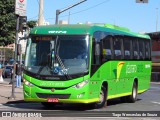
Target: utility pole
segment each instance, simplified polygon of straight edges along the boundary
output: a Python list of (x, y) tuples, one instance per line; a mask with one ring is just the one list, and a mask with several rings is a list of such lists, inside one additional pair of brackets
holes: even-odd
[(156, 14), (156, 33), (158, 30), (158, 8), (156, 8), (157, 13)]
[(17, 15), (17, 20), (16, 29), (16, 33), (15, 46), (14, 60), (14, 64), (13, 68), (14, 66), (13, 70), (14, 68), (13, 74), (11, 80), (12, 78), (12, 91), (11, 96), (7, 99), (15, 99), (16, 98), (15, 93), (15, 77), (16, 69), (17, 55), (17, 45), (19, 34), (18, 36), (19, 29), (19, 25), (20, 17), (21, 16)]
[(58, 10), (60, 9), (56, 10), (56, 19), (55, 24), (58, 24), (58, 18), (59, 14), (61, 14), (63, 12), (67, 11), (67, 10), (72, 8), (88, 0), (81, 0), (81, 1), (66, 8), (62, 10)]
[(69, 10), (68, 22), (69, 25), (70, 23), (70, 12)]
[(44, 7), (43, 2), (44, 4), (43, 0), (39, 0), (39, 15), (38, 22), (38, 26), (43, 25), (43, 18), (44, 20), (43, 13), (43, 5)]
[(1, 61), (2, 63), (2, 50), (0, 50), (1, 58), (0, 62)]
[[(15, 74), (17, 69), (16, 67), (16, 63), (17, 63), (17, 43), (18, 43), (18, 37), (20, 36), (18, 34), (20, 29), (19, 27), (22, 26), (23, 29), (23, 26), (21, 25), (19, 26), (19, 23), (21, 23), (22, 24), (22, 23), (25, 23), (23, 22), (21, 23), (21, 21), (22, 19), (21, 18), (26, 16), (26, 3), (27, 3), (27, 0), (15, 0), (15, 13), (17, 17), (17, 24), (16, 24), (16, 39), (15, 39), (14, 68), (13, 68), (14, 70), (13, 70), (13, 74), (11, 79), (12, 79), (12, 93), (11, 93), (11, 96), (8, 99), (15, 99), (17, 97), (15, 96)], [(23, 24), (24, 25), (24, 24)]]

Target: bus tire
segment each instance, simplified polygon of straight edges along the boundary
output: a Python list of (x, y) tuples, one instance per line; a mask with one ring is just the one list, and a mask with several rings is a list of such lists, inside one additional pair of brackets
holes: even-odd
[(46, 102), (41, 102), (41, 103), (45, 108), (49, 108), (50, 109), (55, 107), (55, 104), (54, 103)]
[(133, 84), (132, 90), (132, 94), (131, 95), (127, 97), (127, 101), (131, 103), (134, 103), (137, 99), (137, 85), (135, 81)]
[(92, 104), (93, 108), (97, 109), (100, 108), (105, 107), (107, 104), (107, 91), (105, 87), (103, 86), (101, 87), (100, 96), (100, 101)]

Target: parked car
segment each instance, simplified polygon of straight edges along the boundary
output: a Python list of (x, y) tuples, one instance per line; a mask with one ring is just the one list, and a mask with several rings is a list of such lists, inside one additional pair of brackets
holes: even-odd
[(11, 74), (13, 67), (12, 65), (6, 65), (3, 70), (2, 75), (4, 78), (11, 77)]

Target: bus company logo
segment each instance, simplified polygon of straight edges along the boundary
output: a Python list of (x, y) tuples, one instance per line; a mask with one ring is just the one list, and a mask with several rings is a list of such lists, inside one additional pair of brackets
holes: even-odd
[(126, 73), (136, 73), (137, 71), (137, 66), (135, 65), (127, 65), (126, 68)]
[(117, 82), (119, 80), (122, 69), (123, 65), (124, 67), (125, 62), (119, 62), (117, 66)]
[(66, 31), (48, 31), (48, 33), (53, 34), (66, 34), (68, 32)]
[(42, 82), (41, 81), (40, 86), (47, 87), (63, 87), (64, 85), (64, 83), (62, 82), (52, 82), (46, 83), (48, 82)]

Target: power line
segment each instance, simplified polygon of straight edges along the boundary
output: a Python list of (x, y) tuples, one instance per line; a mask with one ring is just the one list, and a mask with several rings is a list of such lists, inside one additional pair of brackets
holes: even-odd
[(38, 17), (39, 16), (34, 16), (34, 17), (27, 19), (30, 20), (31, 20)]
[(103, 4), (104, 3), (109, 2), (111, 0), (106, 0), (100, 3), (90, 7), (85, 9), (71, 14), (72, 15), (76, 14), (87, 11), (88, 10), (92, 9)]
[[(70, 14), (70, 17), (72, 15), (78, 14), (82, 12), (85, 12), (86, 11), (94, 8), (103, 4), (103, 3), (109, 2), (110, 0), (106, 0), (102, 2), (85, 9)], [(66, 17), (69, 16), (69, 15), (60, 16), (59, 18), (63, 18), (63, 17)], [(47, 18), (46, 20), (53, 19), (53, 18)], [(55, 19), (55, 18), (54, 19)]]
[[(30, 20), (34, 18), (37, 18), (38, 16), (38, 15), (31, 18), (27, 19)], [(40, 0), (37, 0), (38, 6), (40, 4), (39, 1)]]
[(37, 0), (38, 6), (40, 4), (39, 1), (40, 0)]
[[(105, 3), (110, 1), (111, 0), (106, 0), (104, 1), (99, 3), (88, 8), (75, 12), (70, 14), (71, 15), (70, 16), (84, 12), (99, 6)], [(61, 18), (69, 16), (69, 15), (64, 15), (62, 16), (58, 17)], [(54, 18), (47, 18), (46, 20), (52, 19), (56, 19)], [(32, 19), (37, 17), (39, 16), (34, 16), (36, 17), (29, 18)], [(39, 5), (39, 1), (37, 0), (37, 1)]]
[[(30, 20), (34, 18), (37, 18), (38, 16), (38, 15), (31, 18), (28, 19)], [(40, 4), (39, 0), (37, 0), (38, 6), (40, 6)], [(44, 11), (43, 9), (43, 11), (42, 14)]]

